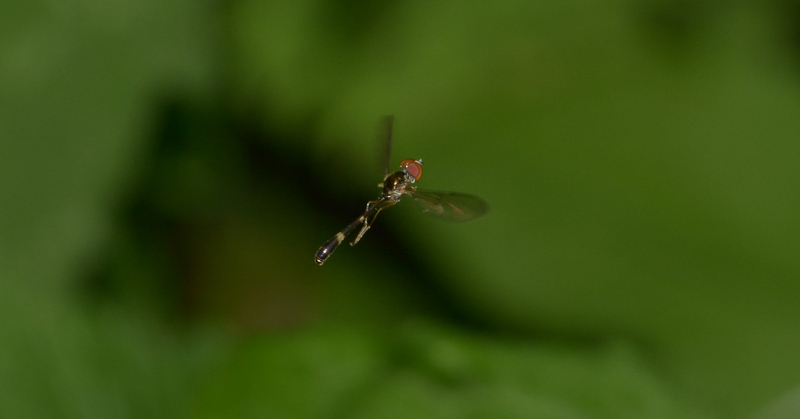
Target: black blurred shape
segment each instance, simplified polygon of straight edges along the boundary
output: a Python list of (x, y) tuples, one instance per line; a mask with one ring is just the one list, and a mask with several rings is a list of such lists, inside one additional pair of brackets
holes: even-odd
[[(170, 175), (186, 156), (200, 156), (214, 173), (231, 173), (223, 189), (234, 189), (257, 199), (269, 199), (267, 185), (277, 184), (335, 222), (330, 227), (331, 235), (360, 215), (352, 210), (365, 204), (352, 202), (353, 191), (329, 190), (319, 177), (338, 175), (315, 167), (311, 152), (314, 140), (312, 130), (295, 134), (296, 138), (283, 138), (263, 123), (259, 111), (232, 113), (230, 108), (204, 105), (184, 96), (165, 99), (156, 109), (151, 150), (142, 163), (139, 179), (120, 209), (120, 230), (129, 236), (129, 245), (111, 249), (93, 273), (85, 278), (84, 287), (93, 300), (113, 303), (124, 300), (141, 302), (175, 320), (190, 321), (204, 314), (197, 303), (203, 284), (198, 281), (197, 240), (207, 240), (205, 232), (227, 213), (241, 208), (247, 201), (230, 202), (219, 191), (197, 188), (198, 193), (184, 194), (185, 183), (170, 181)], [(506, 335), (530, 335), (530, 325), (517, 326), (490, 320), (466, 306), (444, 285), (455, 283), (431, 257), (416, 250), (411, 238), (400, 234), (393, 226), (379, 222), (370, 231), (370, 246), (378, 249), (381, 266), (404, 271), (409, 281), (406, 285), (424, 309), (418, 315), (432, 317), (463, 328)], [(595, 337), (574, 334), (558, 337), (584, 344), (596, 343)], [(327, 237), (309, 244), (308, 264), (313, 265), (312, 253)], [(136, 264), (137, 275), (124, 275), (124, 269)], [(376, 198), (380, 190), (375, 189), (363, 194)], [(314, 127), (314, 117), (310, 116), (307, 126)], [(551, 332), (539, 331), (538, 336), (550, 336)], [(374, 281), (386, 281), (382, 275), (376, 275)]]

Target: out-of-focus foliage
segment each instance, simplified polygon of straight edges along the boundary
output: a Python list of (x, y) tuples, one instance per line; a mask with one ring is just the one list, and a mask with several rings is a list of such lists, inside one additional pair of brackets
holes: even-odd
[[(262, 417), (275, 418), (382, 417), (656, 417), (796, 417), (800, 364), (800, 233), (800, 141), (800, 5), (792, 2), (625, 1), (598, 3), (508, 1), (496, 2), (298, 0), (291, 2), (232, 1), (222, 5), (181, 1), (6, 3), (0, 10), (0, 417)], [(402, 204), (385, 212), (357, 247), (342, 246), (322, 268), (313, 265), (312, 252), (377, 196), (373, 129), (380, 114), (395, 114), (394, 159), (425, 158), (421, 187), (479, 194), (491, 204), (490, 215), (473, 223), (452, 225), (428, 219)]]
[(487, 339), (412, 320), (402, 325), (390, 339), (379, 341), (371, 334), (336, 325), (329, 325), (301, 333), (251, 341), (209, 391), (199, 417), (285, 417), (308, 418), (331, 417), (382, 418), (520, 418), (533, 417), (556, 418), (652, 418), (702, 417), (676, 404), (663, 384), (653, 377), (628, 345), (611, 343), (598, 346), (571, 346), (513, 341), (506, 338)]
[[(194, 2), (170, 1), (114, 2), (90, 1), (41, 2), (11, 1), (0, 4), (0, 253), (0, 418), (110, 417), (175, 417), (181, 415), (189, 398), (192, 380), (213, 361), (220, 345), (210, 338), (219, 333), (195, 326), (179, 334), (165, 327), (154, 312), (120, 304), (105, 304), (89, 309), (79, 290), (79, 284), (125, 246), (121, 233), (112, 226), (113, 213), (147, 163), (144, 159), (154, 115), (153, 103), (162, 90), (203, 92), (213, 88), (213, 54), (218, 31), (207, 7)], [(118, 260), (136, 267), (137, 282), (148, 282), (158, 260)]]

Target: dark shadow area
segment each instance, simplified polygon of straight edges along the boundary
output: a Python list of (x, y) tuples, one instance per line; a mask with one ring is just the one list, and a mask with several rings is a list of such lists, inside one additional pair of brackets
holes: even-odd
[(720, 11), (703, 2), (682, 1), (660, 2), (638, 5), (636, 10), (637, 20), (640, 24), (642, 33), (655, 49), (676, 59), (685, 59), (689, 57), (697, 45), (702, 41), (704, 33), (709, 30), (709, 25), (713, 23), (714, 14)]
[(796, 68), (800, 71), (800, 2), (794, 1), (787, 1), (779, 3), (779, 10), (781, 10), (784, 23), (785, 40), (792, 54)]
[(367, 0), (331, 0), (326, 3), (325, 23), (331, 27), (332, 31), (340, 36), (341, 40), (349, 44), (359, 44), (365, 41), (378, 25), (385, 21), (386, 15), (398, 4), (396, 0), (371, 1)]
[[(186, 98), (171, 98), (162, 102), (157, 108), (152, 151), (142, 164), (141, 177), (120, 210), (119, 226), (129, 240), (122, 249), (114, 248), (84, 280), (84, 292), (94, 304), (112, 304), (129, 301), (152, 308), (179, 322), (190, 322), (207, 314), (198, 300), (204, 292), (196, 249), (223, 218), (244, 208), (258, 208), (257, 202), (270, 199), (269, 185), (278, 184), (317, 212), (334, 221), (329, 226), (331, 235), (357, 217), (351, 197), (377, 198), (379, 190), (364, 191), (353, 185), (343, 185), (344, 190), (331, 190), (321, 181), (323, 176), (338, 176), (324, 169), (317, 168), (311, 151), (315, 140), (310, 132), (297, 134), (296, 138), (281, 138), (261, 122), (259, 118), (234, 115), (227, 109), (209, 109)], [(450, 273), (444, 271), (429, 257), (421, 253), (386, 220), (379, 220), (369, 232), (372, 255), (377, 254), (386, 270), (402, 270), (410, 282), (401, 284), (424, 310), (417, 314), (467, 330), (511, 338), (532, 337), (565, 341), (583, 345), (594, 345), (602, 339), (572, 332), (532, 331), (529, 324), (524, 328), (487, 319), (459, 302), (446, 287)], [(135, 263), (140, 275), (126, 274)], [(375, 276), (373, 281), (386, 281), (385, 277)], [(313, 266), (311, 249), (307, 262)], [(180, 173), (187, 166), (189, 175)], [(313, 117), (307, 126), (314, 126)]]

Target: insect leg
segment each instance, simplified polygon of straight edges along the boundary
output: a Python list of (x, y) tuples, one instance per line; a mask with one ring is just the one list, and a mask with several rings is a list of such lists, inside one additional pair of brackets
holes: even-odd
[(356, 238), (351, 244), (351, 246), (359, 242), (362, 237), (369, 229), (376, 218), (379, 212), (383, 209), (395, 204), (396, 202), (382, 198), (376, 201), (372, 201), (367, 204), (367, 210), (363, 221), (363, 225)]

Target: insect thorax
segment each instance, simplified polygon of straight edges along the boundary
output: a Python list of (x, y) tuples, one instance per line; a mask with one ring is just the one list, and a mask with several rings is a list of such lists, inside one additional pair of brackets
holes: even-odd
[(390, 197), (394, 200), (399, 200), (405, 192), (408, 187), (410, 182), (407, 174), (402, 171), (397, 171), (390, 174), (384, 179), (383, 186), (383, 194)]

